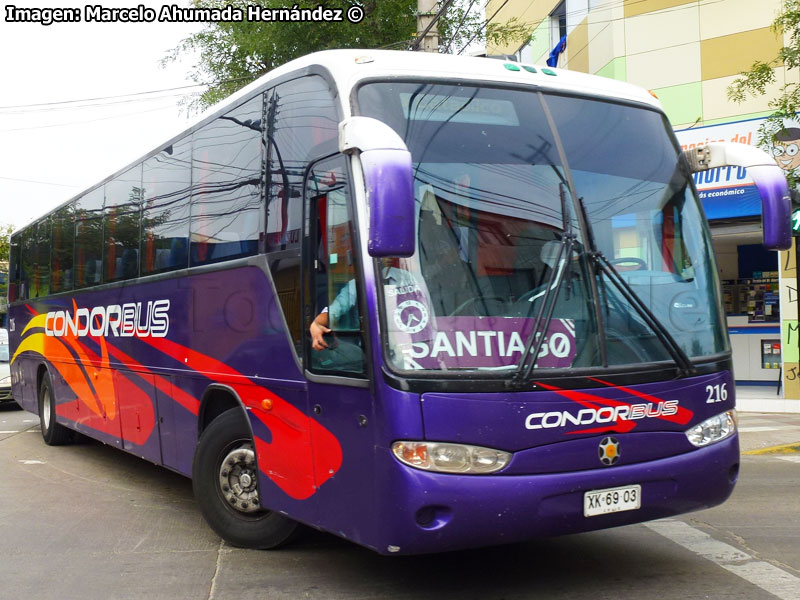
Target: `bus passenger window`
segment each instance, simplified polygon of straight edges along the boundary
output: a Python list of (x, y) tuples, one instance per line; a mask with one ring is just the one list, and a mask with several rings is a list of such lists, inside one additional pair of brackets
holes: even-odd
[(56, 293), (71, 290), (73, 286), (73, 265), (74, 239), (75, 230), (73, 210), (74, 206), (70, 204), (59, 209), (53, 214), (52, 221), (51, 283), (51, 292)]
[(104, 233), (104, 261), (103, 280), (107, 282), (131, 279), (139, 276), (139, 262), (138, 258), (141, 197), (142, 195), (141, 164), (105, 184)]
[(77, 201), (75, 212), (75, 272), (74, 287), (79, 288), (93, 286), (101, 283), (103, 244), (102, 228), (103, 222), (102, 216), (104, 192), (102, 186), (85, 195)]
[(191, 139), (187, 137), (169, 146), (156, 155), (146, 160), (143, 166), (143, 200), (142, 225), (140, 247), (142, 275), (170, 271), (188, 267), (188, 247), (190, 208), (191, 166)]
[(269, 151), (267, 181), (267, 247), (270, 252), (292, 248), (299, 249), (300, 242), (303, 177), (306, 166), (313, 160), (336, 152), (338, 145), (338, 117), (334, 98), (326, 82), (320, 76), (307, 76), (278, 85), (268, 96), (266, 134)]
[(243, 105), (216, 119), (193, 134), (191, 234), (191, 265), (201, 265), (256, 254), (262, 226), (261, 205), (262, 161), (262, 119), (263, 97), (259, 95)]
[(307, 336), (309, 328), (303, 326), (303, 307), (300, 293), (302, 272), (301, 252), (303, 208), (303, 178), (307, 165), (317, 158), (335, 153), (337, 148), (339, 119), (333, 94), (325, 80), (318, 76), (305, 76), (280, 84), (267, 93), (265, 135), (267, 154), (266, 190), (267, 204), (266, 227), (266, 247), (275, 288), (291, 337), (299, 356), (303, 356), (303, 341)]
[(31, 298), (31, 288), (33, 284), (34, 272), (34, 267), (36, 256), (36, 231), (35, 226), (29, 226), (22, 234), (21, 262), (19, 292), (19, 300), (25, 300)]
[(34, 284), (31, 297), (44, 297), (50, 294), (50, 221), (49, 218), (39, 222), (36, 228), (37, 244)]
[(14, 302), (20, 298), (20, 241), (21, 237), (18, 234), (11, 237), (9, 251), (9, 277), (8, 302)]

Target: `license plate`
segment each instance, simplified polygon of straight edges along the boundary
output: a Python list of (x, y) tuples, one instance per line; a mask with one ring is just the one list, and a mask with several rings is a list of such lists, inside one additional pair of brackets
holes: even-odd
[(641, 506), (641, 485), (632, 485), (628, 486), (591, 491), (584, 493), (584, 516), (588, 517), (639, 509)]

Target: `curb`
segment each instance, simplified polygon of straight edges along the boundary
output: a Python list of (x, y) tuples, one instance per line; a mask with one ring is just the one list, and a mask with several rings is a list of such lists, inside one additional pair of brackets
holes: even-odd
[(742, 455), (754, 455), (777, 454), (787, 454), (800, 453), (800, 442), (791, 443), (742, 452)]

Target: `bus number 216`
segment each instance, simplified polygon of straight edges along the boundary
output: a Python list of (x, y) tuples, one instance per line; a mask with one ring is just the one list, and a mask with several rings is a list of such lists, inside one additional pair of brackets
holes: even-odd
[(728, 398), (727, 383), (724, 383), (720, 385), (707, 385), (705, 389), (708, 395), (706, 402), (709, 403), (725, 402)]

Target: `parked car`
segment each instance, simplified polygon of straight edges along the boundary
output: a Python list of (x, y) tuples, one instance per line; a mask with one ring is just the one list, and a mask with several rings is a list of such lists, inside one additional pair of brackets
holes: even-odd
[(13, 401), (11, 385), (9, 346), (8, 339), (8, 332), (4, 329), (0, 329), (0, 404)]

